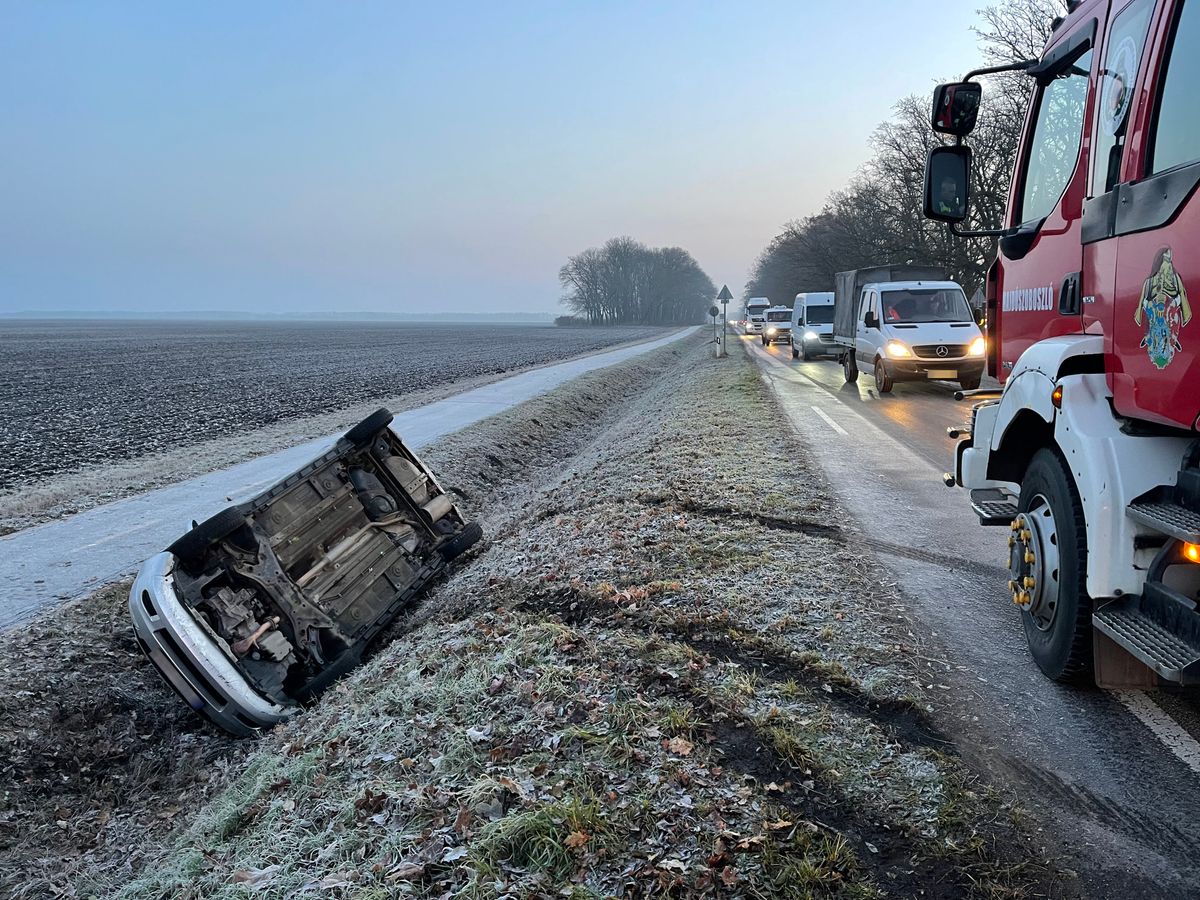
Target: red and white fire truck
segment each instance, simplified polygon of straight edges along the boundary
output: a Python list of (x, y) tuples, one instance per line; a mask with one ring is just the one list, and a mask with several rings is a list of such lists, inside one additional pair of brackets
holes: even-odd
[[(963, 82), (939, 86), (934, 99), (933, 129), (957, 140), (931, 151), (926, 172), (925, 212), (961, 235), (998, 235), (998, 253), (986, 277), (990, 371), (1004, 386), (1000, 393), (976, 392), (970, 425), (960, 430), (956, 470), (946, 481), (968, 489), (982, 523), (1010, 528), (1010, 586), (1033, 656), (1044, 673), (1055, 680), (1143, 686), (1200, 683), (1200, 326), (1195, 305), (1200, 299), (1200, 0), (1076, 0), (1037, 60), (972, 72)], [(971, 159), (967, 138), (981, 110), (979, 76), (1019, 70), (1034, 81), (1002, 228), (994, 232), (962, 232), (968, 211)]]

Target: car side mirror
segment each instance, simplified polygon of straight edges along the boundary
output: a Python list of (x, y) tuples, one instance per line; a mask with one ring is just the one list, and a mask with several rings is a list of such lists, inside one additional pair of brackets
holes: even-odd
[(974, 82), (940, 84), (935, 91), (931, 119), (933, 131), (940, 133), (958, 137), (965, 137), (972, 133), (975, 127), (982, 94), (981, 84)]
[(873, 311), (869, 311), (864, 318), (864, 323), (867, 328), (879, 329), (880, 325), (878, 315)]
[(970, 148), (963, 145), (935, 147), (929, 154), (926, 167), (924, 197), (924, 213), (927, 218), (945, 222), (958, 223), (964, 221), (967, 216), (970, 186), (971, 154)]

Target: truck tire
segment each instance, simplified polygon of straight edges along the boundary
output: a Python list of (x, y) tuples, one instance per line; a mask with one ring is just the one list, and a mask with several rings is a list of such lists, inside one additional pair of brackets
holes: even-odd
[(876, 358), (874, 366), (874, 378), (877, 391), (881, 394), (889, 393), (893, 390), (894, 384), (894, 380), (888, 373), (882, 358)]
[(211, 547), (246, 524), (246, 516), (236, 507), (229, 507), (197, 525), (166, 548), (171, 553), (177, 558), (184, 570), (197, 575), (203, 564), (204, 558)]
[[(1041, 544), (1034, 551), (1049, 583), (1043, 585), (1038, 608), (1023, 608), (1021, 614), (1031, 654), (1043, 673), (1055, 681), (1066, 683), (1088, 683), (1092, 678), (1092, 618), (1093, 602), (1086, 590), (1087, 557), (1086, 530), (1082, 505), (1071, 474), (1061, 456), (1053, 449), (1043, 448), (1035, 454), (1022, 482), (1017, 511), (1028, 519), (1035, 519), (1034, 538)], [(1053, 598), (1043, 592), (1053, 589)]]
[(982, 375), (974, 375), (976, 376), (967, 377), (959, 379), (960, 388), (964, 391), (972, 391), (976, 390), (980, 387), (982, 379)]
[(366, 447), (380, 430), (390, 424), (394, 417), (392, 413), (385, 408), (381, 408), (345, 432), (344, 439), (357, 448), (361, 449)]
[(447, 563), (451, 561), (465, 552), (482, 538), (483, 534), (481, 526), (476, 522), (468, 522), (462, 530), (438, 547), (438, 552)]
[(858, 370), (857, 363), (852, 350), (848, 350), (844, 354), (842, 359), (844, 371), (845, 383), (856, 383), (858, 378)]

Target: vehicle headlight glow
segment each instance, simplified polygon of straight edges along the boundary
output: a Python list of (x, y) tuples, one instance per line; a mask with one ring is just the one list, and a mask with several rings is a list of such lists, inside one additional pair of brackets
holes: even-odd
[(891, 340), (886, 346), (887, 355), (893, 358), (901, 358), (910, 357), (912, 354), (909, 348), (903, 343), (896, 340)]
[(968, 356), (984, 356), (986, 352), (986, 340), (982, 337), (978, 337), (969, 345), (968, 352)]
[(808, 341), (814, 341), (819, 339), (819, 335), (815, 332), (810, 330), (805, 332), (804, 339)]
[(777, 333), (777, 328), (775, 327), (770, 327), (766, 330), (768, 334), (773, 334)]

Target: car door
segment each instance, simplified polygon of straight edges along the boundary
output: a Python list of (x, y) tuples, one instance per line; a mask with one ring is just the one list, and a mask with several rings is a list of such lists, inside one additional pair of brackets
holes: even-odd
[(998, 271), (1000, 364), (998, 377), (1005, 379), (1023, 352), (1042, 338), (1082, 332), (1082, 262), (1081, 223), (1087, 168), (1083, 163), (1084, 126), (1094, 106), (1093, 82), (1096, 56), (1092, 47), (1101, 22), (1091, 17), (1058, 36), (1036, 69), (1037, 84), (1027, 117), (1010, 196), (1008, 225), (1011, 232), (999, 241)]
[(877, 342), (878, 328), (868, 326), (867, 321), (872, 313), (876, 313), (876, 323), (878, 319), (876, 299), (876, 292), (871, 290), (864, 290), (862, 293), (857, 325), (858, 337), (856, 344), (856, 357), (859, 362), (873, 363), (875, 346)]
[(1200, 91), (1200, 0), (1176, 0), (1162, 5), (1147, 42), (1143, 89), (1133, 99), (1132, 121), (1111, 223), (1116, 244), (1115, 301), (1113, 305), (1106, 367), (1118, 414), (1185, 428), (1200, 427), (1200, 324), (1194, 322), (1200, 297), (1200, 201), (1195, 192), (1200, 183), (1200, 117), (1196, 113)]

